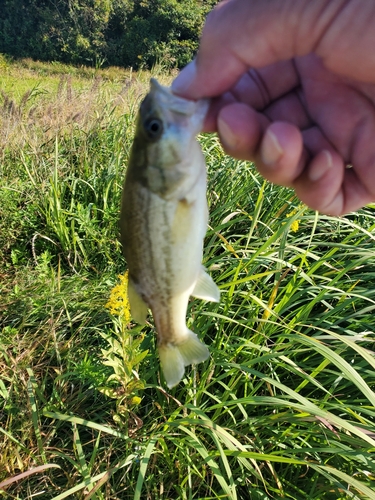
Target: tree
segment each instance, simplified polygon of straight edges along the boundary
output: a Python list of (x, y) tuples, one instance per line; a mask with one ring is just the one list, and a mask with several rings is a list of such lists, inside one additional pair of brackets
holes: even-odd
[(42, 60), (55, 60), (70, 63), (96, 64), (105, 61), (109, 64), (138, 67), (142, 65), (149, 67), (159, 60), (167, 66), (182, 66), (192, 58), (198, 46), (199, 34), (206, 15), (216, 1), (184, 0), (21, 0), (0, 0), (0, 51), (16, 57), (30, 57)]

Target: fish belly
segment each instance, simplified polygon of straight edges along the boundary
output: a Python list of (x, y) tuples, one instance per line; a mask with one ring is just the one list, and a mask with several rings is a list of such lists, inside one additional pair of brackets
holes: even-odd
[(201, 362), (209, 357), (209, 350), (186, 325), (186, 314), (188, 301), (202, 272), (201, 264), (203, 248), (203, 239), (206, 231), (208, 214), (205, 193), (205, 183), (198, 183), (186, 199), (167, 201), (140, 185), (124, 191), (122, 214), (122, 237), (125, 256), (129, 267), (130, 285), (136, 296), (152, 310), (158, 336), (157, 343), (162, 369), (168, 388), (176, 385), (182, 378), (187, 365)]
[(182, 200), (166, 200), (139, 184), (124, 192), (122, 220), (122, 228), (124, 252), (128, 263), (130, 276), (136, 291), (152, 310), (158, 334), (158, 343), (170, 342), (178, 343), (185, 334), (186, 329), (185, 322), (187, 303), (200, 273), (203, 248), (203, 240), (207, 226), (207, 204), (205, 194), (205, 183), (197, 183), (190, 195)]

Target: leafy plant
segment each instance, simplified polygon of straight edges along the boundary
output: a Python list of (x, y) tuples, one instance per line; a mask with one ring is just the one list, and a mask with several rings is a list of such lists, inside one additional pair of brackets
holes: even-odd
[(124, 422), (131, 407), (141, 404), (141, 397), (138, 396), (139, 391), (144, 390), (145, 384), (139, 377), (137, 370), (139, 365), (148, 354), (148, 350), (142, 350), (143, 334), (135, 338), (135, 334), (139, 332), (140, 328), (130, 328), (130, 307), (127, 293), (128, 287), (128, 272), (119, 276), (120, 283), (112, 289), (109, 300), (106, 305), (114, 319), (113, 323), (115, 336), (103, 333), (101, 334), (109, 345), (108, 349), (102, 349), (103, 360), (104, 365), (109, 366), (113, 369), (113, 372), (108, 378), (105, 385), (99, 387), (99, 391), (108, 396), (116, 400), (116, 405), (117, 409), (113, 419), (120, 424)]

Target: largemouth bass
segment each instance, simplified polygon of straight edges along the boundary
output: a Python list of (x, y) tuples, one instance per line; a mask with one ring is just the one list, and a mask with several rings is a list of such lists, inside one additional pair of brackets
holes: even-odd
[(218, 302), (220, 298), (219, 290), (211, 278), (202, 268), (203, 240), (207, 229), (208, 213), (206, 197), (206, 169), (203, 155), (195, 136), (201, 129), (208, 106), (207, 100), (190, 101), (174, 95), (168, 88), (151, 79), (150, 92), (142, 102), (137, 120), (136, 130), (123, 190), (121, 216), (121, 239), (129, 270), (128, 294), (133, 320), (145, 324), (148, 308), (152, 310), (157, 334), (157, 345), (162, 370), (168, 387), (173, 387), (181, 380), (187, 365), (202, 362), (209, 357), (209, 350), (186, 325), (186, 312), (190, 296)]

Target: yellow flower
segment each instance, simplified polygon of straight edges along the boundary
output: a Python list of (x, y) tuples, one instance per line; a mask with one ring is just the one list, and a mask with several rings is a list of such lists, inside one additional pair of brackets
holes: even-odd
[[(295, 208), (290, 212), (286, 214), (286, 217), (290, 218), (294, 216), (297, 212), (303, 208), (303, 206), (301, 203), (299, 206)], [(291, 223), (290, 230), (293, 232), (297, 232), (299, 228), (299, 225), (300, 221), (298, 220), (296, 220)]]
[(141, 402), (141, 398), (137, 396), (133, 396), (131, 400), (131, 403), (134, 405), (139, 405)]
[(108, 301), (105, 306), (109, 311), (113, 315), (119, 316), (123, 320), (125, 324), (129, 323), (131, 319), (130, 310), (130, 306), (128, 296), (128, 270), (123, 275), (119, 275), (120, 283), (115, 286), (112, 290)]
[(297, 232), (299, 228), (299, 220), (296, 220), (292, 222), (290, 228), (292, 232)]
[(291, 217), (295, 215), (298, 211), (298, 208), (293, 209), (291, 212), (290, 212), (286, 214), (286, 217), (290, 218)]

